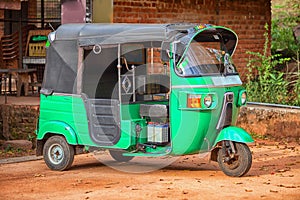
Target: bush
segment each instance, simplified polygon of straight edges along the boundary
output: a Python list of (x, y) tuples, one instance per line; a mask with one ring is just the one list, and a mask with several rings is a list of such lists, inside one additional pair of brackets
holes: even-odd
[(300, 46), (299, 42), (295, 41), (293, 34), (293, 28), (297, 26), (300, 22), (300, 4), (298, 0), (288, 0), (284, 1), (273, 1), (272, 4), (272, 28), (271, 26), (272, 40), (271, 47), (272, 53), (284, 52), (284, 56), (289, 57), (295, 57), (300, 50)]
[(265, 25), (266, 31), (264, 35), (265, 39), (264, 49), (262, 53), (258, 52), (247, 52), (251, 57), (248, 61), (247, 65), (249, 72), (247, 78), (246, 88), (248, 92), (248, 97), (249, 101), (281, 104), (296, 105), (300, 105), (300, 97), (299, 93), (300, 91), (300, 73), (299, 68), (296, 73), (291, 73), (289, 72), (285, 73), (281, 71), (276, 69), (276, 66), (286, 64), (291, 58), (283, 58), (280, 54), (270, 55), (268, 53), (269, 42), (268, 25)]

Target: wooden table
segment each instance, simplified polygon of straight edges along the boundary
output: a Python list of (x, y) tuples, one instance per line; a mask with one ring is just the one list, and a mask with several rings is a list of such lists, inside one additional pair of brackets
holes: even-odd
[(29, 79), (30, 77), (32, 81), (33, 80), (33, 76), (36, 71), (36, 69), (0, 69), (1, 80), (3, 78), (4, 78), (5, 84), (5, 95), (6, 93), (6, 79), (7, 77), (12, 75), (15, 74), (17, 75), (17, 96), (20, 96), (21, 94), (21, 89), (24, 84), (24, 95), (26, 96), (28, 95)]
[(37, 70), (36, 73), (36, 82), (32, 82), (31, 85), (35, 87), (39, 87), (40, 88), (42, 84), (44, 72), (46, 62), (46, 58), (44, 57), (32, 57), (27, 56), (23, 57), (23, 67), (27, 69), (31, 69), (33, 68)]

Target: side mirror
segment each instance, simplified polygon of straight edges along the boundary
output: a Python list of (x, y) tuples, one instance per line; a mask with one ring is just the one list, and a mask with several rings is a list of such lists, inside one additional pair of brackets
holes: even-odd
[(54, 89), (51, 89), (41, 88), (40, 93), (46, 96), (52, 95), (54, 91), (52, 90)]

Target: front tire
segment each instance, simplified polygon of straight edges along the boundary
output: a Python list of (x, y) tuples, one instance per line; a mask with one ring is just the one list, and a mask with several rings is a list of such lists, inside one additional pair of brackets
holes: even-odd
[(122, 156), (124, 155), (122, 154), (126, 152), (123, 150), (109, 150), (109, 152), (112, 158), (117, 161), (120, 162), (127, 162), (133, 159), (135, 157), (131, 156)]
[(251, 167), (252, 163), (252, 156), (251, 152), (249, 148), (246, 144), (240, 143), (234, 143), (234, 145), (236, 152), (233, 158), (229, 159), (231, 160), (226, 160), (228, 157), (227, 151), (225, 151), (222, 149), (219, 150), (217, 159), (219, 166), (224, 173), (229, 176), (236, 177), (240, 177), (244, 175), (248, 172)]
[(65, 138), (61, 136), (51, 136), (46, 142), (43, 149), (43, 154), (44, 160), (47, 166), (52, 170), (61, 171), (66, 170), (70, 168), (73, 162), (74, 158), (74, 147), (70, 145), (66, 142)]

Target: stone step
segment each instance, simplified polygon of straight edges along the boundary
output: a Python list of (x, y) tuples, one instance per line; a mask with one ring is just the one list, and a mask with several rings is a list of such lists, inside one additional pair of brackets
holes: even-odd
[(31, 142), (27, 140), (10, 140), (8, 141), (4, 141), (1, 146), (2, 146), (3, 149), (9, 148), (9, 147), (14, 149), (31, 150), (32, 148), (32, 142)]

